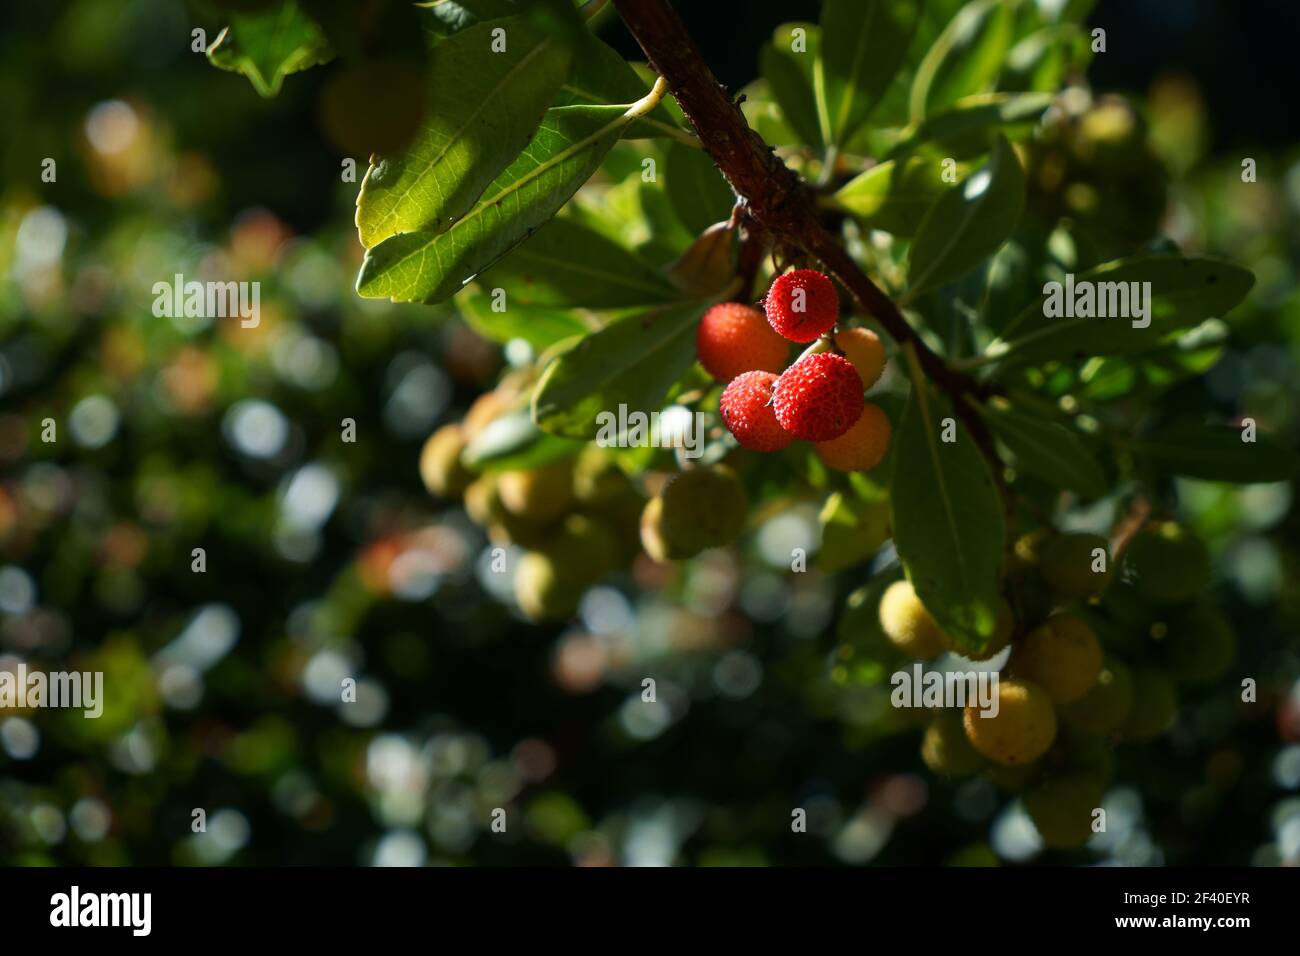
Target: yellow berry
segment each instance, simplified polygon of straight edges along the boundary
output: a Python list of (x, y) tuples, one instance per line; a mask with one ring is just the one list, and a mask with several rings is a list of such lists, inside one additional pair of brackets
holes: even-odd
[(838, 332), (834, 335), (834, 344), (853, 365), (862, 381), (864, 388), (869, 388), (878, 381), (883, 371), (886, 359), (883, 343), (878, 335), (869, 329), (858, 327)]
[(1094, 685), (1102, 667), (1102, 652), (1095, 635), (1089, 626), (1079, 618), (1068, 614), (1057, 614), (1026, 636), (1023, 642), (1013, 653), (1010, 664), (1015, 673), (1041, 685), (1057, 703), (1068, 703), (1079, 699)]
[(911, 583), (906, 580), (899, 580), (888, 587), (882, 596), (879, 608), (879, 618), (882, 629), (889, 640), (897, 649), (908, 656), (923, 660), (935, 657), (945, 649), (946, 639), (940, 628), (918, 598)]
[(437, 429), (426, 441), (422, 448), (419, 463), (419, 471), (423, 484), (430, 494), (442, 498), (454, 497), (462, 494), (474, 476), (461, 462), (461, 454), (466, 446), (464, 431), (460, 424), (452, 423)]
[(871, 403), (866, 403), (858, 419), (846, 432), (831, 440), (816, 443), (815, 448), (820, 459), (829, 468), (844, 472), (867, 471), (877, 466), (884, 457), (888, 449), (892, 432), (892, 428), (888, 418), (880, 407)]
[(567, 513), (573, 505), (573, 469), (571, 459), (558, 460), (533, 469), (501, 472), (498, 478), (498, 492), (502, 505), (514, 516), (541, 522), (553, 520)]
[(964, 714), (964, 729), (973, 747), (984, 756), (1002, 765), (1011, 766), (1028, 764), (1046, 752), (1055, 739), (1057, 727), (1055, 713), (1050, 696), (1042, 687), (1030, 681), (1018, 678), (1010, 678), (998, 681), (996, 696), (996, 713), (984, 714), (978, 705), (967, 705)]

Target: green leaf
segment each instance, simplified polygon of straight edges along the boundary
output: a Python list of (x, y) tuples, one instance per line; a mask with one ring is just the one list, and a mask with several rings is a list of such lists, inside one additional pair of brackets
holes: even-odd
[(661, 303), (678, 298), (675, 289), (646, 263), (594, 229), (563, 218), (555, 218), (543, 226), (517, 249), (479, 277), (479, 284), (486, 289), (506, 289), (506, 309), (516, 304), (604, 309)]
[(905, 57), (925, 3), (900, 0), (823, 0), (820, 25), (821, 49), (815, 63), (813, 78), (821, 139), (828, 144), (842, 146), (865, 121), (887, 91)]
[(285, 76), (329, 61), (334, 53), (318, 24), (300, 10), (295, 0), (283, 1), (264, 10), (233, 15), (230, 25), (224, 28), (207, 51), (209, 61), (220, 69), (241, 73), (248, 78), (259, 95), (270, 98), (278, 94)]
[(1014, 4), (1004, 0), (974, 0), (960, 10), (934, 42), (917, 70), (911, 91), (910, 110), (912, 121), (916, 122), (955, 103), (963, 97), (990, 90), (995, 82), (1014, 37)]
[(889, 536), (890, 508), (885, 500), (867, 502), (850, 493), (835, 492), (828, 497), (820, 513), (821, 542), (817, 554), (817, 565), (823, 572), (832, 573), (863, 563), (875, 553)]
[[(425, 122), (411, 145), (400, 156), (381, 158), (367, 173), (358, 196), (356, 221), (362, 244), (369, 248), (400, 233), (439, 232), (466, 213), (495, 177), (510, 164), (533, 136), (543, 113), (563, 81), (570, 62), (570, 49), (542, 33), (525, 19), (517, 18), (474, 25), (437, 44), (432, 51), (427, 88), (428, 103)], [(493, 30), (505, 29), (506, 51), (492, 52)]]
[(1105, 475), (1081, 438), (1071, 429), (1059, 423), (1031, 413), (990, 405), (982, 410), (992, 432), (1014, 454), (1016, 467), (1060, 487), (1074, 491), (1087, 498), (1098, 498), (1105, 494), (1108, 486)]
[(462, 317), (479, 334), (485, 338), (503, 344), (515, 339), (527, 341), (536, 350), (541, 351), (567, 339), (582, 336), (593, 330), (578, 310), (531, 306), (503, 301), (503, 311), (494, 311), (492, 295), (476, 290), (457, 299)]
[(571, 438), (594, 439), (602, 427), (596, 416), (605, 411), (617, 416), (621, 404), (630, 412), (658, 412), (671, 386), (689, 369), (695, 357), (695, 329), (706, 304), (694, 303), (662, 307), (645, 313), (621, 319), (592, 334), (550, 362), (533, 396), (533, 419), (544, 431)]
[(1244, 483), (1292, 480), (1300, 470), (1300, 457), (1293, 451), (1258, 434), (1252, 442), (1243, 441), (1244, 429), (1239, 427), (1188, 422), (1180, 422), (1159, 429), (1153, 434), (1133, 441), (1130, 447), (1134, 456), (1170, 473), (1209, 480)]
[(786, 122), (805, 144), (821, 150), (824, 146), (818, 120), (818, 108), (814, 90), (813, 74), (820, 47), (820, 31), (815, 25), (803, 23), (783, 24), (774, 31), (772, 43), (760, 50), (760, 71)]
[[(614, 49), (594, 35), (584, 31), (576, 48), (569, 76), (562, 85), (554, 105), (617, 105), (632, 102), (644, 95), (647, 85), (634, 68)], [(623, 135), (625, 139), (671, 136), (680, 140), (692, 137), (676, 123), (665, 105), (661, 103), (650, 113), (628, 126)]]
[(661, 179), (674, 213), (693, 235), (701, 233), (711, 225), (729, 219), (735, 200), (735, 196), (708, 154), (674, 142), (668, 147)]
[[(1077, 361), (1087, 356), (1120, 354), (1153, 348), (1170, 332), (1195, 325), (1210, 317), (1221, 317), (1244, 299), (1255, 279), (1248, 270), (1221, 259), (1191, 258), (1161, 253), (1145, 255), (1104, 264), (1071, 279), (1076, 293), (1084, 284), (1150, 282), (1150, 325), (1138, 328), (1126, 317), (1045, 317), (1044, 312), (1051, 295), (1045, 286), (1043, 297), (1020, 312), (985, 351), (986, 357), (998, 359), (1003, 368), (1019, 363), (1055, 360)], [(1098, 299), (1104, 294), (1109, 304), (1111, 285), (1096, 286)], [(1063, 286), (1059, 293), (1061, 300), (1070, 299)]]
[[(896, 437), (891, 492), (895, 546), (908, 576), (924, 606), (960, 649), (979, 653), (992, 635), (999, 606), (999, 567), (1003, 551), (1004, 527), (999, 495), (984, 457), (943, 400), (927, 392), (928, 388), (918, 376)], [(957, 440), (948, 443), (942, 440), (947, 419)]]
[[(956, 185), (956, 179), (950, 182), (944, 180), (944, 165), (940, 160), (917, 157), (878, 164), (845, 184), (833, 197), (834, 203), (866, 226), (886, 231), (902, 237), (912, 237), (928, 211), (941, 195)], [(954, 166), (954, 173), (964, 176), (968, 169)]]
[(440, 302), (455, 294), (464, 283), (491, 265), (550, 219), (593, 173), (626, 126), (649, 107), (649, 100), (629, 108), (596, 106), (557, 107), (548, 111), (530, 145), (495, 179), (470, 211), (443, 232), (423, 231), (392, 236), (367, 252), (357, 283), (358, 294), (368, 298), (387, 297), (395, 301)]
[(1019, 219), (1025, 196), (1024, 175), (1016, 155), (1004, 138), (999, 137), (988, 163), (967, 177), (959, 187), (943, 194), (921, 222), (909, 256), (909, 298), (962, 277), (994, 253), (1012, 233)]
[(891, 156), (896, 157), (913, 152), (922, 147), (939, 156), (961, 159), (979, 155), (989, 150), (994, 132), (1005, 127), (1037, 122), (1051, 104), (1053, 96), (1043, 93), (992, 93), (980, 94), (962, 99), (950, 109), (935, 115), (926, 120), (891, 151)]

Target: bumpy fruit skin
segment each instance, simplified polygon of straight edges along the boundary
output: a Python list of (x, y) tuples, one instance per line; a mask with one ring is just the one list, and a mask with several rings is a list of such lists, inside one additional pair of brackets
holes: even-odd
[(774, 452), (782, 450), (793, 441), (793, 436), (782, 428), (776, 418), (772, 402), (772, 391), (777, 379), (776, 375), (766, 371), (750, 371), (733, 378), (720, 397), (720, 412), (725, 425), (742, 447), (759, 452)]
[(1090, 627), (1079, 618), (1068, 614), (1056, 614), (1027, 635), (1021, 645), (1013, 652), (1010, 665), (1015, 673), (1041, 685), (1057, 703), (1065, 704), (1082, 698), (1095, 683), (1101, 671), (1103, 658), (1099, 642)]
[(1194, 683), (1209, 682), (1220, 676), (1231, 664), (1235, 649), (1235, 639), (1229, 623), (1222, 613), (1210, 606), (1198, 603), (1177, 609), (1169, 618), (1167, 635), (1163, 640), (1164, 664), (1173, 679)]
[(1065, 774), (1042, 781), (1025, 792), (1024, 799), (1025, 807), (1045, 846), (1056, 849), (1072, 849), (1084, 845), (1092, 835), (1093, 814), (1104, 794), (1104, 783), (1086, 774)]
[[(654, 529), (663, 541), (662, 553), (669, 558), (683, 558), (692, 556), (708, 548), (724, 546), (734, 541), (743, 529), (748, 507), (744, 485), (729, 467), (721, 465), (689, 469), (672, 478), (663, 490), (656, 520), (652, 521)], [(646, 536), (643, 515), (643, 542)]]
[[(1104, 590), (1111, 574), (1111, 567), (1106, 539), (1098, 535), (1087, 533), (1067, 533), (1049, 539), (1043, 543), (1039, 553), (1040, 571), (1045, 581), (1052, 590), (1067, 598), (1084, 599), (1100, 595)], [(1093, 571), (1097, 559), (1094, 554), (1099, 548), (1104, 556), (1104, 571)]]
[(793, 342), (808, 343), (829, 331), (838, 319), (839, 307), (838, 296), (833, 284), (827, 276), (815, 270), (798, 269), (776, 278), (770, 288), (765, 301), (766, 317), (772, 328), (783, 337)]
[(1177, 698), (1173, 683), (1162, 671), (1152, 668), (1134, 669), (1134, 694), (1132, 706), (1119, 732), (1124, 739), (1134, 741), (1146, 741), (1161, 735), (1172, 725), (1177, 709)]
[(1046, 752), (1055, 739), (1057, 727), (1055, 712), (1048, 692), (1033, 682), (1018, 678), (1001, 679), (997, 685), (998, 710), (996, 716), (982, 716), (978, 704), (966, 706), (963, 720), (966, 734), (972, 745), (982, 755), (999, 764), (1013, 766), (1028, 764)]
[(1133, 705), (1134, 697), (1134, 679), (1131, 671), (1125, 663), (1117, 658), (1107, 656), (1096, 682), (1081, 698), (1061, 708), (1060, 717), (1067, 727), (1079, 733), (1102, 735), (1113, 733), (1125, 722)]
[(1131, 571), (1137, 591), (1151, 603), (1159, 605), (1177, 604), (1191, 599), (1203, 592), (1208, 582), (1210, 566), (1209, 554), (1204, 544), (1183, 526), (1170, 520), (1149, 525), (1131, 539), (1124, 561)]
[(773, 389), (773, 404), (777, 420), (784, 429), (795, 437), (809, 442), (826, 442), (843, 435), (858, 421), (865, 405), (861, 381), (851, 363), (843, 357), (829, 353), (818, 353), (801, 359), (789, 367), (778, 379)]
[(437, 429), (426, 441), (422, 449), (419, 461), (419, 471), (423, 484), (430, 494), (440, 498), (449, 498), (461, 495), (474, 477), (473, 473), (462, 465), (460, 456), (466, 445), (464, 431), (460, 423), (452, 423)]
[(573, 505), (573, 463), (571, 458), (545, 464), (535, 469), (503, 472), (498, 477), (497, 487), (502, 505), (514, 516), (544, 523), (556, 519), (568, 512)]
[(720, 382), (728, 382), (742, 373), (756, 370), (777, 373), (785, 367), (789, 352), (789, 344), (771, 328), (761, 311), (751, 306), (732, 302), (714, 305), (703, 316), (697, 328), (696, 347), (698, 360), (714, 379)]
[(888, 449), (892, 434), (892, 428), (888, 418), (880, 407), (871, 403), (866, 403), (857, 421), (843, 434), (831, 440), (817, 443), (816, 452), (823, 463), (829, 468), (843, 472), (868, 471), (876, 467), (884, 457)]
[(891, 643), (900, 651), (908, 656), (923, 660), (933, 658), (944, 651), (947, 639), (936, 622), (923, 605), (910, 582), (904, 579), (892, 583), (882, 595), (879, 608), (879, 619), (882, 630)]
[(886, 360), (884, 347), (879, 336), (869, 329), (858, 327), (837, 332), (834, 337), (834, 345), (853, 365), (862, 381), (864, 389), (868, 389), (878, 381), (882, 374)]
[(954, 713), (944, 711), (928, 726), (922, 739), (921, 752), (922, 758), (928, 768), (936, 774), (949, 777), (962, 777), (977, 773), (984, 765), (984, 760), (974, 749), (966, 737), (961, 718)]

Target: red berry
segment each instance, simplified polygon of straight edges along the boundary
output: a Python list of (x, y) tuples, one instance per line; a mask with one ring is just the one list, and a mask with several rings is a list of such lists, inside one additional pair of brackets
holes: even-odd
[(776, 419), (783, 428), (798, 438), (813, 442), (829, 441), (845, 433), (858, 421), (865, 404), (862, 382), (855, 368), (847, 359), (832, 353), (818, 353), (799, 360), (781, 375), (773, 388), (773, 402)]
[(810, 342), (829, 331), (838, 319), (839, 305), (837, 293), (829, 278), (816, 270), (798, 269), (780, 276), (771, 285), (765, 301), (766, 316), (773, 329), (786, 339), (802, 343)]
[(732, 302), (715, 305), (704, 314), (697, 329), (696, 341), (697, 355), (702, 365), (717, 381), (728, 382), (744, 372), (755, 370), (779, 372), (785, 367), (789, 350), (788, 343), (773, 331), (759, 310), (747, 305)]
[(775, 452), (787, 447), (794, 437), (780, 427), (771, 404), (773, 387), (778, 376), (764, 371), (749, 371), (733, 379), (723, 392), (720, 401), (720, 409), (723, 422), (742, 447), (761, 452)]

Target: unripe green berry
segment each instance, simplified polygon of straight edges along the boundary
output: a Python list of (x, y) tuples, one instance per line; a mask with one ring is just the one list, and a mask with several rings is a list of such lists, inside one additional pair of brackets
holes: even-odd
[(1201, 594), (1207, 586), (1210, 567), (1209, 553), (1204, 544), (1190, 531), (1176, 522), (1164, 521), (1148, 525), (1132, 539), (1125, 554), (1125, 564), (1130, 569), (1138, 593), (1153, 604), (1170, 605), (1189, 600)]
[(1086, 533), (1069, 533), (1054, 537), (1043, 543), (1040, 552), (1040, 571), (1044, 580), (1052, 590), (1067, 598), (1084, 599), (1100, 595), (1109, 581), (1111, 570), (1106, 539), (1098, 535)]
[(922, 758), (928, 768), (936, 774), (948, 777), (962, 777), (971, 775), (986, 765), (984, 760), (967, 739), (961, 718), (954, 713), (945, 711), (939, 714), (927, 728), (922, 739), (921, 752)]
[(501, 503), (514, 516), (544, 523), (558, 518), (567, 513), (574, 505), (572, 485), (573, 466), (571, 458), (544, 464), (536, 469), (508, 471), (499, 474), (497, 487)]
[[(678, 559), (692, 556), (708, 548), (724, 546), (733, 542), (743, 529), (747, 513), (747, 498), (744, 486), (733, 470), (724, 465), (693, 468), (679, 474), (669, 481), (662, 492), (654, 523), (658, 537), (662, 539), (663, 553), (667, 558)], [(646, 526), (643, 519), (643, 541)]]
[(1125, 740), (1143, 741), (1152, 739), (1164, 733), (1172, 724), (1177, 712), (1177, 698), (1173, 682), (1161, 671), (1150, 667), (1135, 669), (1133, 673), (1134, 690), (1133, 703), (1128, 715), (1120, 729), (1120, 733)]
[(1134, 684), (1132, 673), (1124, 662), (1108, 655), (1104, 660), (1102, 669), (1095, 683), (1081, 698), (1061, 708), (1060, 713), (1063, 722), (1071, 729), (1081, 733), (1096, 734), (1108, 734), (1114, 732), (1124, 723), (1133, 704)]
[(1024, 805), (1045, 845), (1057, 849), (1071, 849), (1084, 845), (1092, 835), (1093, 816), (1104, 794), (1104, 783), (1089, 775), (1080, 772), (1051, 777), (1033, 786), (1024, 794)]
[(1235, 639), (1229, 623), (1224, 615), (1213, 607), (1200, 603), (1177, 609), (1167, 621), (1168, 630), (1162, 644), (1165, 665), (1173, 679), (1196, 683), (1209, 682), (1220, 676), (1231, 664), (1235, 649)]

